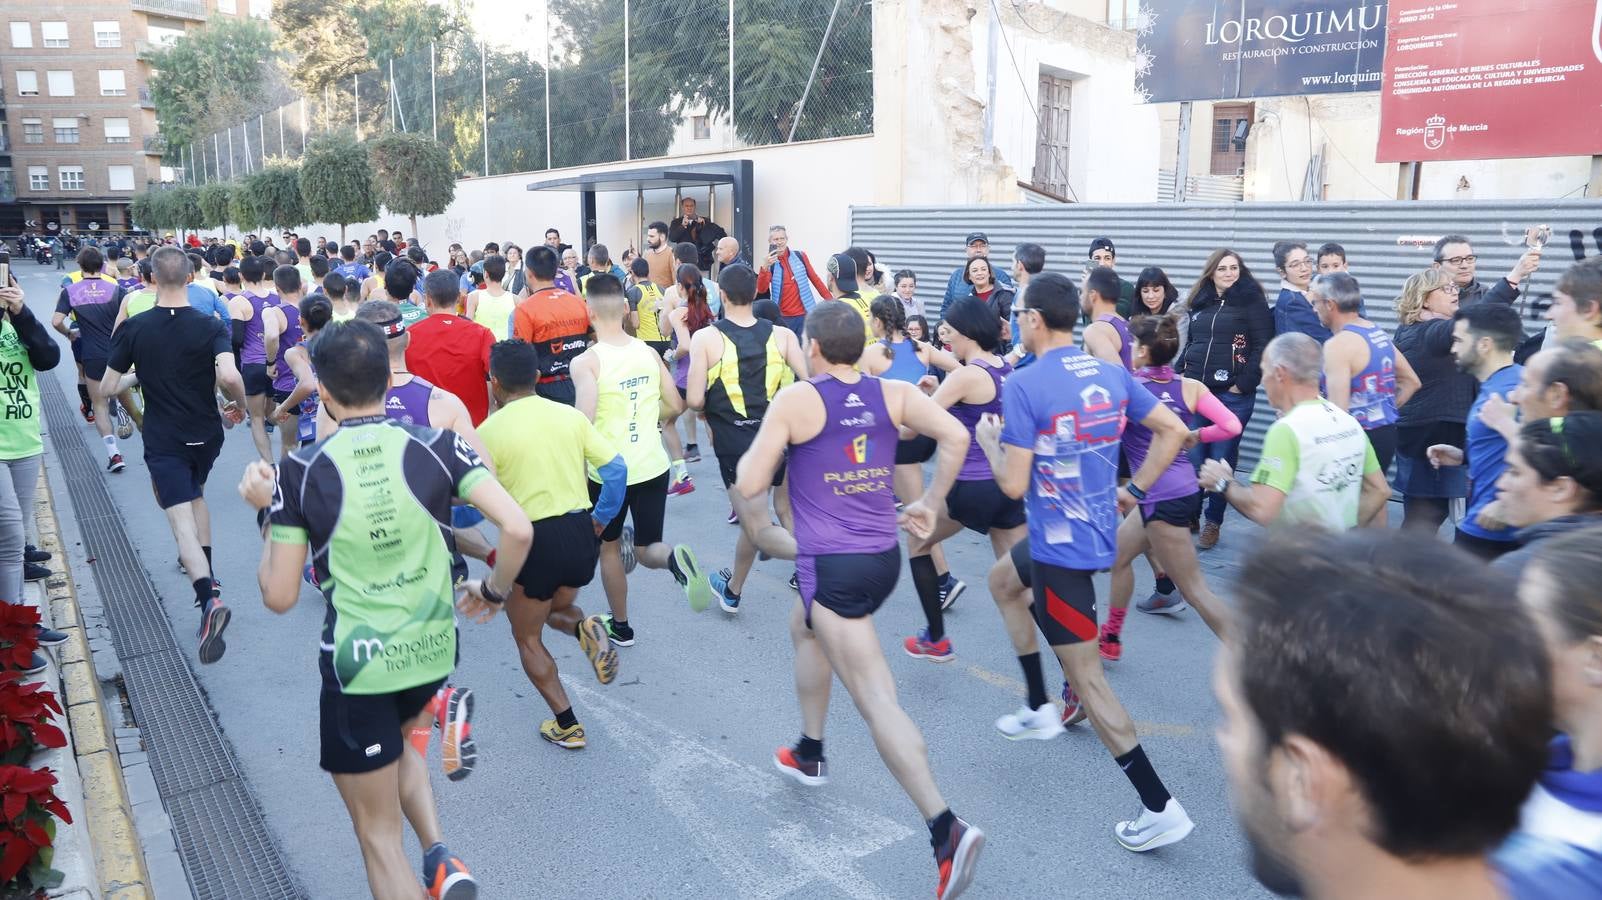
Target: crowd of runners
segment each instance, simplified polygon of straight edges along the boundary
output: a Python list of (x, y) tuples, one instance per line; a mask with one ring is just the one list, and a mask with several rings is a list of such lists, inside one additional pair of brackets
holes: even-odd
[[(536, 245), (451, 246), (439, 261), (396, 231), (341, 245), (303, 237), (83, 250), (62, 286), (52, 325), (72, 341), (84, 417), (102, 436), (110, 474), (126, 469), (118, 441), (140, 430), (144, 463), (196, 596), (198, 661), (218, 663), (233, 612), (213, 565), (206, 485), (227, 429), (246, 423), (257, 455), (237, 487), (262, 526), (259, 596), (276, 613), (307, 599), (327, 605), (321, 644), (320, 757), (351, 814), (375, 898), (416, 897), (417, 871), (403, 848), (403, 818), (423, 843), (423, 882), (432, 898), (477, 896), (472, 874), (444, 843), (423, 759), (437, 730), (449, 779), (469, 776), (478, 760), (471, 686), (454, 682), (458, 615), (482, 624), (504, 611), (524, 671), (551, 711), (538, 734), (571, 751), (591, 741), (546, 642), (576, 640), (600, 684), (614, 682), (638, 633), (629, 619), (629, 575), (640, 565), (672, 574), (690, 611), (738, 615), (754, 565), (783, 566), (790, 574), (798, 735), (772, 755), (777, 771), (807, 789), (827, 785), (826, 715), (835, 678), (845, 687), (885, 763), (930, 829), (937, 898), (955, 898), (972, 883), (987, 835), (955, 813), (932, 774), (923, 733), (902, 709), (873, 617), (907, 567), (926, 625), (897, 643), (912, 657), (945, 664), (958, 652), (943, 612), (987, 587), (1001, 621), (957, 635), (963, 643), (1010, 641), (1026, 686), (1019, 708), (993, 721), (1002, 738), (1049, 740), (1087, 721), (1130, 784), (1139, 807), (1110, 831), (1131, 852), (1181, 842), (1194, 827), (1104, 673), (1127, 652), (1162, 652), (1123, 640), (1128, 610), (1173, 616), (1193, 607), (1222, 643), (1214, 678), (1228, 781), (1264, 885), (1319, 896), (1602, 897), (1602, 463), (1602, 258), (1562, 271), (1540, 326), (1519, 311), (1520, 287), (1542, 264), (1538, 244), (1487, 288), (1468, 239), (1448, 234), (1396, 298), (1366, 295), (1339, 245), (1275, 244), (1276, 298), (1234, 249), (1215, 250), (1187, 290), (1160, 268), (1123, 268), (1110, 238), (1056, 267), (1043, 245), (1022, 243), (1003, 261), (978, 231), (937, 299), (857, 246), (814, 260), (774, 226), (763, 256), (724, 236), (710, 254), (652, 222), (645, 251), (616, 262), (600, 243), (576, 253), (553, 228)], [(56, 366), (57, 346), (11, 286), (1, 290), (0, 363), (32, 372)], [(670, 499), (694, 491), (704, 444), (729, 498), (732, 548), (696, 522), (668, 541)], [(1229, 506), (1265, 528), (1235, 584), (1210, 584), (1197, 555), (1218, 545)], [(0, 447), (24, 505), (41, 450), (36, 389), (29, 416), (6, 410)], [(0, 506), (0, 588), (21, 595), (27, 511)], [(941, 545), (966, 530), (988, 537), (995, 559), (987, 571), (953, 572)], [(1261, 389), (1275, 417), (1247, 479), (1234, 470)], [(1366, 315), (1393, 302), (1401, 324), (1389, 333)], [(1150, 566), (1156, 590), (1135, 603), (1136, 566)], [(1061, 689), (1048, 688), (1042, 638), (1062, 671)], [(1099, 604), (1094, 575), (1111, 571), (1110, 597)]]

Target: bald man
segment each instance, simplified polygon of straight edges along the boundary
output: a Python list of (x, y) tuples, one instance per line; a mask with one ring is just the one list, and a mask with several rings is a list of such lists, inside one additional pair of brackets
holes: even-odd
[(739, 243), (735, 238), (726, 236), (720, 239), (716, 244), (715, 255), (720, 268), (735, 265), (751, 265), (742, 258), (740, 252), (741, 248)]

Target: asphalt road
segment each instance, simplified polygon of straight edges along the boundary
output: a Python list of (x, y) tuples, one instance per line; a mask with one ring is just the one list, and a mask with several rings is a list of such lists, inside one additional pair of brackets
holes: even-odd
[[(546, 632), (591, 745), (572, 752), (542, 742), (536, 727), (550, 713), (521, 671), (504, 616), (487, 625), (463, 624), (457, 683), (475, 690), (481, 761), (470, 779), (452, 784), (438, 774), (436, 740), (429, 765), (449, 846), (472, 868), (487, 897), (571, 896), (590, 897), (891, 898), (928, 896), (936, 879), (924, 826), (883, 765), (844, 691), (836, 689), (826, 741), (832, 780), (825, 788), (803, 789), (771, 770), (771, 752), (799, 734), (786, 623), (795, 595), (787, 587), (789, 563), (758, 563), (738, 616), (690, 612), (669, 574), (639, 569), (632, 578), (631, 620), (640, 638), (622, 653), (621, 676), (610, 686), (599, 686), (573, 639)], [(954, 810), (989, 835), (971, 897), (1267, 897), (1247, 872), (1243, 839), (1231, 816), (1213, 729), (1219, 714), (1208, 683), (1217, 641), (1193, 612), (1170, 618), (1130, 614), (1123, 661), (1109, 666), (1110, 680), (1135, 718), (1155, 768), (1198, 825), (1181, 844), (1143, 855), (1126, 852), (1112, 839), (1112, 824), (1137, 812), (1138, 798), (1086, 723), (1053, 742), (1007, 742), (991, 726), (996, 717), (1021, 705), (1024, 691), (999, 618), (983, 584), (992, 557), (985, 539), (965, 533), (945, 545), (952, 566), (970, 587), (947, 617), (958, 659), (942, 666), (908, 658), (899, 645), (922, 621), (909, 576), (875, 618), (904, 706), (926, 735), (937, 780)], [(314, 897), (351, 898), (367, 894), (357, 844), (332, 782), (317, 766), (317, 644), (324, 602), (308, 587), (290, 613), (276, 616), (260, 605), (254, 577), (262, 542), (234, 486), (254, 452), (243, 428), (231, 432), (211, 479), (214, 557), (234, 612), (225, 659), (204, 668), (193, 657), (197, 615), (163, 515), (153, 501), (138, 437), (122, 443), (128, 469), (104, 482), (292, 870)], [(709, 570), (731, 563), (734, 537), (713, 459), (692, 466), (698, 490), (669, 500), (668, 539), (690, 542)], [(1225, 597), (1238, 553), (1251, 545), (1257, 529), (1232, 516), (1220, 548), (1202, 558)], [(59, 274), (24, 261), (17, 268), (31, 307), (48, 321)], [(605, 611), (599, 578), (580, 595), (585, 611)], [(74, 370), (63, 341), (64, 364), (51, 373), (75, 397)], [(1137, 597), (1150, 590), (1150, 573), (1138, 566)], [(98, 457), (93, 427), (79, 423)], [(1048, 662), (1048, 685), (1061, 674)]]

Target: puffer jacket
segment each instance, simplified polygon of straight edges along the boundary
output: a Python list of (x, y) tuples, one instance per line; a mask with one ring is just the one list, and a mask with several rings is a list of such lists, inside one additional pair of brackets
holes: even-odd
[(1556, 537), (1575, 531), (1602, 524), (1602, 514), (1592, 513), (1583, 513), (1563, 516), (1520, 529), (1515, 536), (1520, 546), (1516, 549), (1502, 555), (1492, 563), (1492, 567), (1506, 573), (1516, 579), (1521, 577), (1524, 569), (1533, 558), (1542, 543)]
[(1262, 288), (1257, 282), (1243, 279), (1230, 287), (1221, 299), (1209, 279), (1189, 302), (1187, 343), (1183, 352), (1183, 375), (1200, 381), (1216, 394), (1236, 385), (1242, 394), (1253, 395), (1261, 380), (1261, 359), (1264, 349), (1275, 334), (1274, 318)]

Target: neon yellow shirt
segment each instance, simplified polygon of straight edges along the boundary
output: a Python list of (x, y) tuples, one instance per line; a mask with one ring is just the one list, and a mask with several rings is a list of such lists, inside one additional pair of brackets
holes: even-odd
[[(596, 355), (599, 365), (595, 425), (623, 457), (628, 471), (627, 484), (637, 484), (657, 477), (667, 470), (670, 461), (661, 439), (660, 423), (660, 402), (662, 393), (660, 357), (640, 339), (633, 339), (621, 346), (598, 342), (590, 348)], [(600, 482), (593, 469), (590, 474), (591, 480)]]
[(508, 404), (487, 418), (477, 430), (496, 467), (497, 477), (532, 522), (591, 508), (585, 464), (598, 468), (613, 460), (619, 452), (578, 409), (531, 394)]
[(498, 297), (485, 290), (473, 292), (477, 299), (473, 317), (473, 321), (490, 329), (498, 342), (510, 338), (509, 324), (518, 301), (515, 295), (508, 291), (503, 291)]

